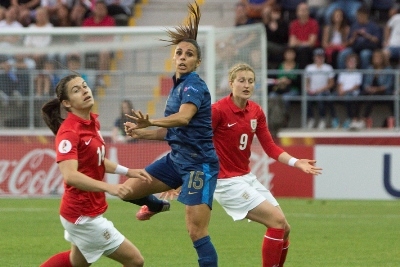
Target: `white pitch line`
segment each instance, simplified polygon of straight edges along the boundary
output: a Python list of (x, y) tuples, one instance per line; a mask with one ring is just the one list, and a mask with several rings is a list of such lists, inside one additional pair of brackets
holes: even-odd
[(322, 214), (302, 213), (285, 213), (287, 217), (293, 216), (294, 217), (318, 218), (344, 218), (349, 219), (368, 218), (400, 218), (400, 214), (363, 214), (358, 215), (340, 214)]
[(55, 209), (43, 208), (0, 208), (0, 212), (36, 212), (51, 211)]

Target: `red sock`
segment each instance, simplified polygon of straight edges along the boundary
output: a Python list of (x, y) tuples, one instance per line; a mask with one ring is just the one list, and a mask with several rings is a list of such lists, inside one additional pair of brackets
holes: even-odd
[(285, 262), (287, 253), (288, 253), (289, 246), (290, 242), (289, 244), (289, 239), (288, 239), (284, 241), (283, 245), (282, 252), (280, 260), (279, 267), (283, 267)]
[(283, 245), (284, 229), (270, 228), (268, 228), (264, 237), (263, 243), (262, 246), (262, 253), (263, 267), (278, 267), (279, 265), (280, 260), (282, 252)]
[(57, 254), (51, 257), (45, 262), (41, 265), (39, 266), (42, 267), (73, 267), (71, 263), (70, 262), (69, 257), (70, 251), (66, 251)]

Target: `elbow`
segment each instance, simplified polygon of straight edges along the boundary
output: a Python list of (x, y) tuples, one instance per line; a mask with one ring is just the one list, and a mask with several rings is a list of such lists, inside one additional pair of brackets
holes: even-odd
[(64, 176), (63, 179), (66, 185), (72, 186), (74, 185), (73, 183), (73, 179), (69, 176)]
[(65, 184), (71, 186), (75, 186), (75, 182), (74, 175), (72, 174), (63, 174), (63, 179)]
[(185, 126), (189, 125), (190, 121), (190, 118), (182, 118), (179, 120), (179, 124), (182, 126)]

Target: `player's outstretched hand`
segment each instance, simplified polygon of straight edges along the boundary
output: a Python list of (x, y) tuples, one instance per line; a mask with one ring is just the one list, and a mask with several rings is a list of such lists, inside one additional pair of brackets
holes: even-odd
[(124, 125), (124, 129), (126, 134), (134, 138), (135, 132), (136, 124), (131, 122), (125, 122)]
[(126, 175), (127, 177), (132, 178), (136, 178), (140, 179), (144, 182), (149, 183), (152, 181), (152, 177), (145, 171), (147, 170), (141, 169), (129, 169), (127, 174)]
[(179, 194), (181, 190), (181, 187), (180, 187), (176, 189), (173, 189), (163, 192), (159, 195), (159, 198), (165, 200), (172, 200), (178, 197)]
[(133, 129), (138, 129), (145, 128), (153, 125), (152, 124), (150, 121), (149, 116), (148, 114), (144, 115), (141, 111), (138, 111), (132, 110), (132, 115), (126, 114), (124, 115), (127, 117), (131, 119), (136, 123)]
[(296, 167), (302, 170), (303, 172), (315, 175), (321, 174), (322, 168), (314, 166), (314, 165), (316, 162), (316, 160), (304, 159), (298, 159), (300, 160), (296, 161), (295, 166)]
[(126, 122), (124, 123), (125, 131), (126, 135), (131, 137), (135, 139), (143, 139), (145, 135), (146, 131), (145, 129), (135, 129), (136, 126), (137, 125), (131, 122)]
[(107, 193), (112, 194), (110, 195), (116, 196), (122, 199), (126, 196), (132, 193), (132, 188), (124, 184), (109, 184), (109, 189), (108, 187)]

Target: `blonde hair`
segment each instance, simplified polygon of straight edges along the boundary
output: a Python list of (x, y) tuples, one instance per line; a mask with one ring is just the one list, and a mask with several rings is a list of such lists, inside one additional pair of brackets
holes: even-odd
[(251, 71), (254, 75), (254, 82), (255, 80), (255, 72), (253, 68), (249, 65), (245, 63), (237, 63), (230, 68), (229, 73), (229, 81), (232, 82), (233, 82), (236, 77), (237, 72), (242, 71)]

